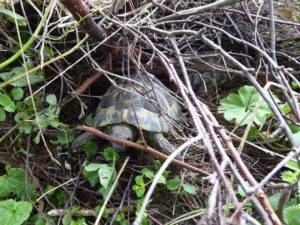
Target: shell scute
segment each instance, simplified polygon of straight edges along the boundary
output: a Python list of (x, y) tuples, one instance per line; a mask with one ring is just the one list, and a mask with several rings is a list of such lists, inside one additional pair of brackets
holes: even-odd
[(95, 117), (95, 122), (97, 127), (103, 127), (112, 124), (125, 123), (130, 124), (151, 132), (160, 132), (164, 133), (169, 132), (170, 120), (182, 120), (182, 113), (179, 105), (172, 96), (167, 88), (156, 78), (150, 79), (145, 75), (138, 74), (131, 79), (134, 81), (122, 80), (118, 81), (117, 86), (111, 86), (104, 95), (98, 106)]

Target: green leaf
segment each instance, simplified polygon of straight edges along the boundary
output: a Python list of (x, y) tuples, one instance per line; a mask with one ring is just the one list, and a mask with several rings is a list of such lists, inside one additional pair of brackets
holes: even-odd
[[(241, 126), (246, 125), (251, 122), (252, 118), (254, 122), (258, 125), (263, 125), (265, 122), (268, 116), (270, 116), (272, 113), (268, 106), (261, 98), (258, 92), (254, 87), (250, 86), (244, 86), (238, 90), (239, 94), (231, 94), (221, 100), (218, 110), (219, 113), (223, 113), (224, 117), (228, 122), (234, 120), (236, 124), (238, 124)], [(254, 113), (254, 110), (256, 105), (260, 100), (260, 105)], [(277, 99), (275, 95), (273, 99)]]
[(46, 102), (50, 105), (56, 105), (57, 103), (57, 99), (55, 94), (50, 94), (46, 96)]
[(141, 198), (142, 197), (144, 196), (145, 190), (145, 186), (133, 185), (132, 188), (135, 193), (136, 193), (137, 197)]
[(37, 115), (36, 119), (35, 120), (36, 124), (42, 129), (46, 129), (50, 124), (50, 122), (46, 116), (44, 115), (46, 114), (40, 114), (42, 115)]
[(85, 120), (85, 124), (91, 127), (95, 127), (95, 124), (94, 119), (92, 114), (90, 114), (86, 116)]
[[(47, 192), (47, 193), (48, 198), (52, 204), (55, 204), (55, 206), (61, 206), (65, 204), (67, 202), (68, 198), (67, 193), (60, 189), (53, 189), (55, 188), (51, 185), (47, 185), (45, 192)], [(48, 192), (48, 191), (50, 191), (52, 192)], [(52, 191), (51, 190), (54, 190)]]
[(300, 145), (300, 131), (296, 133), (293, 133), (292, 136), (294, 137), (296, 144)]
[(4, 109), (5, 111), (10, 112), (14, 112), (16, 107), (15, 108), (15, 104), (16, 103), (12, 102), (10, 104), (5, 106)]
[(271, 206), (275, 212), (276, 210), (277, 212), (278, 208), (279, 200), (281, 196), (281, 193), (277, 192), (278, 193), (275, 193), (271, 196), (268, 198), (269, 202), (270, 202)]
[(184, 191), (189, 194), (196, 195), (197, 193), (197, 188), (193, 185), (186, 183), (184, 183), (183, 186)]
[(0, 217), (1, 225), (20, 225), (28, 219), (32, 210), (32, 206), (29, 202), (25, 201), (23, 201), (17, 202), (11, 199), (4, 201), (0, 201)]
[[(24, 170), (19, 168), (13, 168), (9, 166), (5, 167), (7, 173), (6, 175), (0, 176), (0, 197), (6, 197), (12, 194), (13, 194), (20, 198), (20, 199), (24, 199), (25, 197), (26, 192), (29, 194), (33, 201), (36, 197), (34, 191), (34, 187), (32, 183), (30, 182), (26, 182), (26, 175)], [(27, 191), (25, 191), (26, 189), (27, 187)]]
[(143, 176), (136, 176), (135, 179), (135, 183), (140, 186), (144, 186), (145, 184), (143, 178)]
[(23, 89), (22, 89), (18, 87), (14, 87), (11, 91), (11, 95), (13, 99), (17, 101), (22, 99), (24, 95), (24, 93)]
[(106, 147), (103, 152), (103, 157), (104, 155), (105, 160), (114, 162), (119, 159), (119, 155), (116, 150), (111, 147)]
[(6, 114), (3, 108), (0, 108), (0, 122), (2, 122), (6, 120)]
[(84, 171), (90, 172), (94, 171), (98, 171), (102, 164), (96, 163), (91, 163), (87, 165), (84, 165)]
[(300, 171), (300, 168), (297, 161), (294, 159), (289, 160), (284, 166), (285, 166), (285, 167), (290, 169), (294, 171)]
[(295, 205), (297, 206), (285, 207), (283, 212), (285, 220), (287, 221), (288, 225), (299, 225), (300, 211), (300, 205)]
[(22, 26), (26, 26), (26, 19), (24, 17), (17, 14), (7, 9), (0, 7), (0, 15), (3, 14), (4, 14), (6, 19), (11, 22), (15, 24), (17, 20), (17, 24), (15, 25)]
[(15, 110), (15, 105), (14, 103), (8, 95), (4, 94), (0, 94), (0, 105), (2, 105), (3, 106), (5, 111), (10, 112), (14, 112)]
[[(23, 67), (14, 67), (11, 71), (2, 73), (0, 73), (0, 77), (5, 81), (9, 80), (25, 72), (25, 68)], [(41, 71), (38, 71), (33, 74), (29, 74), (29, 80), (30, 84), (34, 84), (40, 82), (44, 80), (44, 77)], [(24, 87), (28, 85), (27, 78), (25, 77), (21, 79), (16, 81), (11, 84), (13, 86), (20, 87)], [(30, 69), (29, 67), (28, 69)]]
[(28, 121), (23, 121), (25, 122), (22, 122), (20, 126), (18, 128), (21, 133), (23, 133), (28, 134), (32, 132), (33, 128), (33, 123)]
[(246, 193), (245, 192), (241, 186), (242, 185), (238, 185), (238, 191), (237, 189), (239, 196), (240, 196), (244, 198), (246, 197)]
[(44, 46), (44, 51), (43, 52), (48, 58), (52, 58), (54, 56), (54, 52), (53, 51), (50, 47), (46, 46)]
[(64, 130), (59, 130), (56, 135), (56, 139), (54, 142), (52, 139), (51, 143), (65, 145), (71, 143), (74, 139), (75, 133), (74, 135), (74, 130), (70, 129), (62, 129)]
[(98, 170), (94, 171), (89, 171), (83, 170), (83, 174), (85, 178), (89, 181), (92, 187), (94, 187), (99, 183)]
[(96, 142), (92, 141), (88, 141), (84, 146), (84, 149), (88, 157), (91, 157), (96, 156), (99, 151), (98, 144), (97, 146)]
[(158, 182), (160, 184), (166, 184), (166, 178), (164, 176), (160, 176)]
[(151, 180), (153, 180), (154, 176), (155, 176), (153, 171), (148, 168), (145, 168), (141, 171), (143, 175), (144, 175)]
[(258, 135), (260, 131), (255, 127), (251, 127), (247, 137), (248, 142), (249, 141), (253, 141), (257, 138), (257, 134)]
[(284, 171), (281, 175), (281, 179), (282, 177), (283, 181), (289, 182), (287, 183), (293, 184), (297, 182), (297, 179), (299, 175), (299, 171), (298, 173), (296, 172), (289, 171)]
[(167, 180), (167, 184), (166, 182), (168, 190), (172, 191), (177, 190), (178, 190), (178, 189), (180, 186), (181, 181), (179, 177), (180, 176), (173, 176), (175, 177), (169, 180)]
[(101, 185), (106, 189), (110, 183), (110, 182), (114, 180), (116, 176), (116, 173), (115, 168), (106, 164), (101, 164), (101, 166), (98, 171), (98, 175), (100, 180)]

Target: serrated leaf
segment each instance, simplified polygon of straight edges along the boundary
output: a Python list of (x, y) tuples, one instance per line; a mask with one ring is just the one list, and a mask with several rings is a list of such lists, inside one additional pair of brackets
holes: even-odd
[(50, 94), (46, 96), (46, 102), (50, 105), (56, 105), (57, 103), (57, 99), (55, 94)]
[(197, 194), (197, 188), (193, 185), (186, 183), (184, 183), (183, 186), (183, 188), (185, 192), (190, 194), (195, 195)]
[(10, 112), (14, 112), (16, 108), (15, 104), (16, 103), (12, 102), (10, 104), (5, 106), (4, 109), (5, 111)]
[(175, 177), (169, 180), (167, 180), (167, 186), (168, 190), (173, 191), (178, 189), (180, 185), (181, 181), (179, 177), (177, 176), (173, 176)]
[(56, 140), (52, 140), (51, 143), (65, 145), (71, 143), (74, 139), (74, 130), (70, 129), (65, 129), (63, 130), (59, 130), (56, 135)]
[[(14, 104), (13, 103), (13, 102), (9, 96), (5, 94), (0, 94), (0, 106), (1, 104), (4, 108), (5, 111), (6, 110), (5, 107), (8, 107), (8, 110), (10, 109), (10, 105)], [(14, 112), (12, 111), (8, 111), (9, 112)]]
[(6, 166), (6, 170), (7, 174), (5, 175), (0, 176), (0, 197), (6, 197), (12, 194), (13, 194), (20, 198), (20, 199), (24, 199), (25, 197), (25, 188), (27, 188), (27, 191), (32, 199), (34, 200), (35, 198), (34, 188), (32, 184), (30, 182), (26, 182), (26, 175), (24, 170), (19, 168), (13, 168), (9, 166)]
[(87, 156), (91, 157), (96, 156), (99, 150), (98, 145), (97, 146), (96, 142), (92, 141), (88, 141), (84, 146), (84, 149), (87, 155)]
[[(268, 117), (272, 113), (268, 106), (261, 98), (259, 94), (255, 88), (251, 86), (244, 86), (238, 90), (239, 94), (231, 94), (221, 100), (218, 110), (219, 113), (223, 113), (224, 117), (227, 121), (233, 121), (241, 126), (248, 124), (253, 118), (254, 123), (258, 125), (263, 125)], [(254, 113), (255, 107), (258, 101), (261, 103)], [(274, 95), (274, 99), (278, 99), (275, 97)]]
[(153, 171), (148, 168), (145, 168), (141, 171), (143, 175), (144, 175), (151, 180), (155, 177), (153, 176), (155, 176)]
[(281, 174), (281, 178), (284, 179), (282, 180), (291, 184), (292, 184), (298, 181), (297, 180), (299, 174), (295, 172), (289, 171), (285, 171)]
[(6, 114), (3, 108), (0, 107), (0, 122), (2, 122), (6, 120)]
[(116, 171), (115, 173), (115, 168), (106, 164), (101, 164), (101, 166), (98, 171), (98, 175), (100, 180), (101, 185), (106, 189), (110, 183), (115, 177)]
[(20, 225), (28, 219), (32, 210), (32, 206), (29, 202), (25, 201), (23, 201), (17, 202), (11, 199), (4, 201), (0, 201), (0, 217), (1, 225)]
[(114, 162), (119, 159), (119, 155), (116, 150), (109, 146), (110, 147), (106, 147), (103, 152), (103, 157), (104, 155), (105, 160)]
[[(15, 24), (19, 26), (26, 26), (26, 19), (22, 16), (20, 16), (20, 15), (13, 12), (7, 9), (0, 7), (0, 15), (3, 14), (4, 14), (7, 20)], [(17, 20), (17, 24), (16, 23)]]
[(36, 119), (35, 120), (36, 123), (40, 128), (45, 129), (51, 124), (49, 124), (50, 122), (47, 117), (43, 114), (40, 115), (37, 115)]
[(11, 95), (13, 99), (17, 101), (22, 99), (24, 94), (24, 93), (23, 89), (22, 89), (18, 87), (14, 87), (11, 91)]
[(298, 206), (285, 207), (283, 212), (284, 216), (284, 219), (287, 221), (288, 225), (299, 225), (300, 209), (300, 205), (296, 205)]
[[(25, 68), (23, 67), (14, 67), (11, 71), (2, 73), (0, 73), (0, 77), (4, 80), (6, 81), (11, 79), (25, 72)], [(29, 80), (30, 84), (34, 84), (40, 82), (44, 80), (44, 77), (41, 71), (38, 71), (33, 74), (29, 74)], [(25, 77), (21, 79), (16, 81), (11, 84), (13, 86), (20, 87), (24, 87), (28, 85), (27, 78)]]
[(33, 127), (33, 123), (28, 121), (24, 121), (23, 123), (22, 121), (18, 128), (21, 133), (23, 133), (27, 134), (31, 133), (31, 130), (32, 132), (34, 125)]
[(290, 160), (284, 165), (285, 167), (290, 169), (294, 171), (300, 171), (300, 168), (298, 163), (295, 159), (291, 159), (293, 160)]

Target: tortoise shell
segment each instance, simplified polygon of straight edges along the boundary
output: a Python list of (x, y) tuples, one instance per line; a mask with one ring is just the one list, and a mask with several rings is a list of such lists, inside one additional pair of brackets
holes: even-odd
[(170, 128), (170, 124), (172, 120), (182, 120), (182, 113), (179, 105), (168, 90), (158, 79), (154, 77), (150, 79), (147, 75), (137, 74), (130, 79), (126, 79), (124, 78), (117, 81), (116, 85), (111, 86), (104, 95), (98, 106), (95, 117), (95, 123), (96, 127), (101, 127), (113, 124), (125, 123), (133, 125), (144, 130), (152, 132), (167, 133)]

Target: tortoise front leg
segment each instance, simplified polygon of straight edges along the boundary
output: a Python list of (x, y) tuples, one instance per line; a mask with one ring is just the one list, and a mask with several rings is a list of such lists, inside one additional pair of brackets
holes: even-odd
[(82, 134), (76, 138), (74, 140), (71, 145), (71, 149), (69, 149), (73, 152), (77, 152), (89, 141), (93, 139), (93, 134), (86, 132)]

